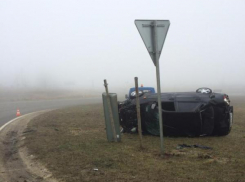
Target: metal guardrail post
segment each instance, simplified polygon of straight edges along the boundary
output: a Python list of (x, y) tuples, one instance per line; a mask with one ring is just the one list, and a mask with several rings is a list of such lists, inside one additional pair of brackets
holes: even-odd
[(106, 90), (107, 99), (107, 103), (109, 111), (109, 116), (111, 124), (112, 134), (113, 132), (113, 138), (115, 142), (117, 142), (117, 138), (116, 134), (115, 125), (112, 113), (112, 108), (111, 106), (109, 93), (108, 89), (108, 85), (106, 79), (104, 81), (105, 90)]

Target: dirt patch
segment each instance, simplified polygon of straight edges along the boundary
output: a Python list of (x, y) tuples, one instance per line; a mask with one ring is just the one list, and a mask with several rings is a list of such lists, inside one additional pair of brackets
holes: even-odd
[[(153, 181), (235, 181), (243, 181), (245, 178), (245, 145), (241, 145), (245, 142), (245, 107), (235, 107), (234, 124), (232, 131), (228, 136), (222, 137), (174, 138), (164, 137), (165, 156), (161, 158), (160, 151), (160, 138), (147, 135), (143, 136), (143, 151), (139, 147), (138, 136), (134, 134), (122, 134), (122, 142), (118, 143), (107, 143), (102, 104), (68, 108), (47, 113), (33, 119), (28, 126), (28, 130), (33, 131), (25, 133), (26, 138), (25, 143), (29, 150), (30, 154), (35, 156), (37, 160), (42, 162), (53, 173), (54, 177), (66, 182), (87, 181), (140, 181), (144, 182)], [(208, 150), (196, 148), (177, 149), (178, 144), (194, 144), (205, 145), (213, 148), (212, 150)]]
[(56, 180), (52, 179), (52, 175), (41, 163), (37, 162), (33, 156), (28, 154), (25, 146), (24, 148), (24, 143), (25, 137), (23, 136), (25, 128), (27, 124), (32, 118), (36, 116), (41, 113), (34, 113), (20, 118), (5, 127), (0, 133), (0, 182), (45, 182), (43, 181), (52, 182)]

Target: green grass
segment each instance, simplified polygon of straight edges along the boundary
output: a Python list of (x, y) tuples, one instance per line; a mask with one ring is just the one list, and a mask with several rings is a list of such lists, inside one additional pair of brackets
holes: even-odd
[[(29, 150), (30, 154), (36, 156), (36, 159), (44, 163), (57, 179), (68, 182), (81, 181), (182, 181), (245, 181), (245, 107), (243, 104), (244, 98), (236, 100), (235, 107), (234, 124), (231, 133), (227, 136), (222, 137), (174, 138), (164, 138), (165, 156), (160, 157), (160, 141), (159, 137), (147, 135), (143, 135), (143, 142), (144, 150), (139, 148), (138, 134), (122, 134), (122, 142), (118, 143), (111, 143), (107, 142), (102, 105), (94, 105), (74, 107), (50, 112), (33, 119), (29, 124), (27, 130), (34, 130), (24, 134), (26, 137), (26, 144)], [(213, 150), (208, 150), (193, 148), (189, 148), (176, 150), (177, 144), (198, 144), (213, 147)], [(95, 167), (99, 171), (94, 171)]]

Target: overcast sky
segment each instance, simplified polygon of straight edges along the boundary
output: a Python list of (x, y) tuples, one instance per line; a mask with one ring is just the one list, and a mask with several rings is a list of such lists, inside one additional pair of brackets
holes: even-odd
[(236, 85), (245, 85), (245, 34), (245, 0), (239, 0), (204, 0), (200, 1), (192, 0), (173, 0), (169, 1), (159, 0), (150, 0), (146, 1), (140, 0), (108, 0), (104, 1), (100, 0), (88, 1), (77, 0), (72, 1), (62, 0), (32, 0), (28, 1), (22, 0), (8, 1), (0, 0), (0, 86), (35, 87), (39, 86), (48, 87), (86, 87), (98, 89), (103, 89), (103, 79), (107, 79), (111, 90), (117, 88), (126, 89), (134, 85), (134, 77), (139, 76), (139, 82), (147, 86), (156, 86), (155, 68), (136, 28), (134, 23), (134, 19), (159, 19), (170, 20), (170, 26), (160, 59), (161, 83), (162, 91), (175, 90), (192, 90), (203, 86), (220, 89)]

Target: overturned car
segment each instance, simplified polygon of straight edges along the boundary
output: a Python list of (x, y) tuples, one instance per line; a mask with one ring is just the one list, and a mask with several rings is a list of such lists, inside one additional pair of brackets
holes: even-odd
[[(165, 136), (209, 136), (214, 135), (218, 136), (227, 135), (231, 131), (233, 119), (233, 106), (230, 105), (230, 100), (227, 94), (217, 93), (213, 93), (211, 89), (207, 88), (201, 88), (193, 92), (161, 93), (161, 99), (163, 123), (163, 132)], [(143, 133), (147, 133), (153, 135), (160, 135), (159, 126), (158, 104), (157, 99), (157, 94), (153, 93), (146, 93), (140, 92), (140, 105), (142, 128)], [(123, 132), (132, 132), (137, 129), (137, 117), (135, 93), (132, 93), (130, 97), (123, 102), (118, 102), (119, 116), (120, 124)]]

